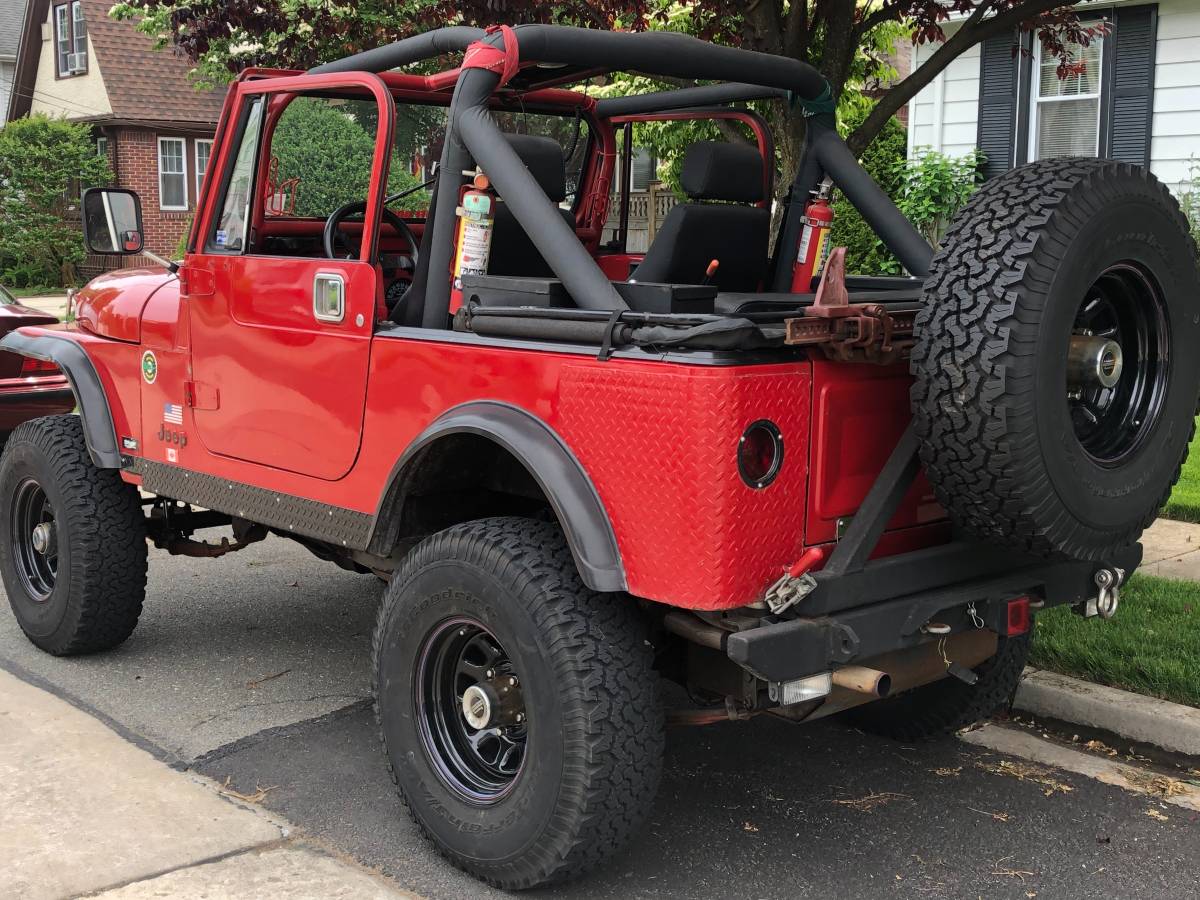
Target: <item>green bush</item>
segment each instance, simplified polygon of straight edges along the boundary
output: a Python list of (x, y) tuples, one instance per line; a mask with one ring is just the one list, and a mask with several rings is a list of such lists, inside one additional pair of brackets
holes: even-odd
[[(848, 273), (872, 275), (899, 273), (900, 266), (852, 204), (838, 192), (835, 196), (833, 208), (835, 218), (831, 234), (832, 246), (843, 246), (847, 248), (846, 260)], [(860, 163), (888, 195), (894, 198), (898, 196), (902, 180), (902, 171), (906, 158), (906, 132), (904, 126), (893, 117), (861, 155)], [(848, 135), (860, 124), (870, 110), (872, 104), (864, 104), (843, 116), (839, 130)]]
[(1193, 239), (1200, 248), (1200, 161), (1192, 159), (1189, 164), (1189, 180), (1181, 185), (1178, 192), (1178, 197), (1181, 208), (1188, 222)]
[(34, 285), (69, 285), (76, 282), (76, 267), (85, 257), (78, 211), (80, 194), (83, 187), (108, 183), (112, 177), (106, 159), (97, 155), (89, 127), (40, 114), (12, 121), (0, 131), (0, 280), (19, 288)]
[(920, 149), (915, 157), (899, 169), (901, 183), (898, 204), (901, 211), (934, 247), (938, 246), (952, 218), (967, 202), (981, 181), (981, 164), (984, 156), (976, 149), (961, 157), (953, 157), (926, 149)]
[[(277, 123), (270, 149), (278, 161), (278, 174), (281, 181), (297, 178), (295, 215), (324, 217), (347, 202), (366, 200), (369, 190), (375, 146), (375, 102), (351, 101), (336, 105), (323, 98), (300, 97), (290, 103)], [(409, 174), (398, 146), (394, 146), (387, 187), (388, 194), (417, 186), (420, 182)], [(428, 203), (428, 195), (420, 191), (402, 204), (407, 208), (421, 208)]]

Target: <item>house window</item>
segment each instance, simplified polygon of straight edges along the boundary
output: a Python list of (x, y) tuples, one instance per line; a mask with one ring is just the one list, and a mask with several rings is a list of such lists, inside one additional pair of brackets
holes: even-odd
[(88, 68), (87, 31), (81, 0), (56, 5), (53, 9), (57, 71), (58, 78), (67, 77), (86, 73)]
[(108, 154), (108, 138), (104, 137), (100, 137), (96, 139), (96, 145), (97, 155), (103, 158), (107, 158)]
[(195, 140), (195, 184), (196, 196), (199, 197), (200, 191), (203, 183), (203, 179), (209, 163), (213, 142), (212, 140)]
[(185, 159), (186, 155), (184, 138), (158, 138), (158, 155), (160, 210), (187, 210), (188, 204), (186, 170)]
[(1103, 38), (1095, 38), (1085, 47), (1078, 44), (1068, 45), (1072, 58), (1083, 66), (1081, 72), (1058, 78), (1058, 61), (1055, 56), (1044, 53), (1040, 41), (1035, 41), (1036, 48), (1031, 83), (1032, 92), (1029, 157), (1031, 161), (1062, 156), (1099, 156), (1102, 76)]

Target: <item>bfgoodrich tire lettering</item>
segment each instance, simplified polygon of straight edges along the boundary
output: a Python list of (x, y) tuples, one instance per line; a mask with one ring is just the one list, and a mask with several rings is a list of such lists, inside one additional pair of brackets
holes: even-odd
[[(1132, 166), (1099, 160), (1061, 159), (1022, 167), (985, 183), (955, 219), (930, 269), (912, 359), (914, 421), (926, 470), (939, 498), (958, 524), (976, 536), (1036, 552), (1099, 560), (1135, 540), (1154, 518), (1178, 476), (1192, 434), (1200, 376), (1200, 284), (1195, 247), (1175, 199), (1149, 173)], [(1112, 324), (1094, 333), (1087, 320), (1096, 297), (1108, 302), (1124, 296), (1124, 370), (1114, 394), (1142, 378), (1148, 389), (1097, 429), (1084, 429), (1080, 415), (1097, 416), (1068, 378), (1067, 347), (1078, 337), (1112, 331)]]
[[(582, 585), (561, 531), (556, 525), (517, 518), (497, 518), (465, 523), (431, 536), (412, 551), (387, 588), (374, 636), (373, 681), (377, 719), (393, 778), (408, 809), (425, 836), (455, 865), (499, 887), (518, 889), (572, 877), (622, 848), (647, 816), (656, 791), (663, 749), (663, 723), (651, 653), (635, 608), (625, 597), (594, 593)], [(448, 637), (468, 641), (482, 633), (502, 651), (501, 669), (519, 678), (526, 730), (515, 729), (525, 756), (514, 779), (514, 765), (484, 771), (450, 767), (461, 776), (447, 777), (442, 756), (430, 750), (429, 729), (423, 729), (431, 696), (423, 692), (423, 659), (429, 659), (430, 642), (445, 640), (447, 623), (455, 624)], [(434, 742), (454, 739), (443, 732)]]
[[(13, 431), (0, 458), (0, 571), (11, 606), (24, 633), (40, 648), (54, 655), (82, 654), (109, 649), (123, 642), (134, 631), (145, 595), (147, 556), (144, 520), (136, 488), (122, 481), (116, 471), (98, 469), (90, 458), (79, 416), (63, 415), (30, 420)], [(37, 522), (50, 526), (41, 534), (44, 551), (53, 551), (52, 565), (48, 553), (30, 546), (30, 527)]]

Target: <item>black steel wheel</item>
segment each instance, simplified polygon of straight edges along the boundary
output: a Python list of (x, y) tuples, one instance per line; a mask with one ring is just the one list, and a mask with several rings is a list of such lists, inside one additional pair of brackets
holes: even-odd
[(1116, 466), (1139, 449), (1156, 427), (1162, 413), (1171, 361), (1169, 322), (1161, 290), (1150, 274), (1139, 266), (1122, 262), (1105, 269), (1086, 293), (1076, 315), (1068, 348), (1067, 397), (1075, 435), (1091, 460), (1104, 467)]
[(598, 594), (583, 586), (563, 534), (555, 524), (517, 518), (496, 518), (465, 523), (428, 537), (409, 554), (388, 585), (374, 636), (373, 690), (382, 743), (399, 793), (423, 834), (455, 865), (505, 890), (527, 888), (575, 876), (619, 851), (632, 837), (652, 807), (663, 754), (663, 722), (653, 657), (636, 607), (624, 597)]
[(422, 744), (443, 783), (468, 802), (487, 805), (507, 796), (519, 775), (525, 758), (528, 723), (516, 667), (496, 637), (481, 623), (470, 617), (460, 616), (447, 619), (430, 634), (421, 649), (414, 681), (415, 701)]
[(64, 414), (32, 420), (14, 430), (0, 458), (0, 572), (10, 605), (22, 630), (35, 645), (53, 655), (83, 654), (112, 648), (126, 639), (136, 627), (145, 593), (147, 554), (144, 519), (136, 487), (122, 481), (117, 471), (97, 469), (89, 454), (79, 417)]
[(57, 533), (53, 509), (45, 492), (35, 478), (27, 477), (17, 486), (11, 508), (10, 536), (12, 544), (11, 551), (17, 575), (29, 596), (37, 602), (45, 602), (52, 594), (56, 580), (58, 564)]
[(1071, 158), (1037, 162), (985, 182), (951, 224), (925, 283), (912, 357), (914, 425), (925, 470), (939, 499), (960, 528), (976, 537), (1044, 555), (1104, 562), (1136, 540), (1165, 502), (1188, 453), (1200, 387), (1200, 266), (1187, 223), (1169, 190), (1143, 169), (1105, 160)]

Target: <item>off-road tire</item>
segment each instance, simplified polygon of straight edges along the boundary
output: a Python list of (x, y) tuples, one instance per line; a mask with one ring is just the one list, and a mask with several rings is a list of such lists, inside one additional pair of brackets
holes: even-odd
[[(985, 183), (953, 221), (924, 286), (924, 305), (916, 320), (916, 343), (912, 355), (914, 421), (924, 467), (938, 498), (958, 525), (976, 537), (1044, 555), (1103, 561), (1115, 550), (1135, 541), (1161, 508), (1180, 471), (1193, 432), (1200, 378), (1200, 284), (1196, 248), (1175, 198), (1151, 174), (1134, 166), (1096, 159), (1055, 159), (1019, 168)], [(1131, 416), (1130, 449), (1099, 464), (1081, 442), (1068, 403), (1066, 349), (1072, 333), (1079, 334), (1080, 305), (1096, 288), (1098, 276), (1115, 269), (1143, 273), (1162, 301), (1166, 353), (1144, 353), (1142, 359), (1169, 359), (1156, 416)], [(1132, 370), (1127, 348), (1125, 379)]]
[[(663, 718), (652, 656), (637, 609), (625, 596), (596, 593), (583, 586), (559, 526), (521, 518), (492, 518), (460, 524), (428, 537), (408, 555), (386, 590), (374, 635), (372, 672), (376, 717), (393, 780), (418, 829), (456, 866), (498, 887), (520, 889), (575, 877), (624, 847), (648, 815), (657, 789), (664, 745)], [(528, 746), (509, 793), (486, 805), (466, 801), (436, 771), (419, 722), (430, 705), (417, 699), (424, 683), (422, 653), (430, 638), (465, 616), (485, 626), (507, 650), (520, 677), (528, 723)]]
[[(85, 654), (114, 648), (128, 638), (137, 624), (145, 594), (147, 563), (145, 524), (137, 489), (121, 479), (115, 470), (98, 469), (90, 458), (79, 416), (59, 415), (30, 420), (13, 431), (0, 458), (0, 571), (11, 606), (24, 633), (39, 648), (53, 655)], [(48, 596), (43, 600), (34, 595), (21, 575), (14, 526), (18, 490), (34, 481), (52, 510), (56, 536), (57, 572)]]
[(1029, 654), (1032, 631), (1013, 638), (1000, 638), (996, 654), (974, 669), (979, 679), (976, 684), (970, 685), (955, 676), (947, 676), (938, 681), (848, 711), (845, 716), (850, 723), (864, 731), (903, 741), (914, 741), (931, 739), (956, 732), (988, 717), (1011, 703)]

